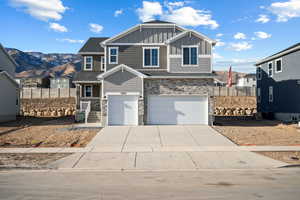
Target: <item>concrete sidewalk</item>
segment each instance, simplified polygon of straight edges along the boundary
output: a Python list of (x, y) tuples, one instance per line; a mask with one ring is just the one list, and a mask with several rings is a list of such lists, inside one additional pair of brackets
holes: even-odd
[(61, 169), (87, 169), (115, 171), (134, 170), (157, 171), (187, 170), (191, 171), (203, 169), (269, 169), (287, 165), (286, 163), (278, 161), (250, 152), (245, 151), (239, 152), (221, 152), (216, 152), (139, 152), (117, 153), (76, 153), (55, 162), (50, 165), (50, 167)]
[(158, 147), (140, 146), (128, 146), (123, 149), (118, 146), (112, 146), (104, 145), (101, 147), (96, 147), (74, 148), (0, 148), (0, 153), (110, 153), (119, 153), (134, 152), (132, 153), (139, 152), (214, 152), (218, 151), (225, 152), (233, 152), (248, 151), (252, 152), (261, 151), (272, 151), (276, 152), (293, 151), (300, 151), (300, 146), (201, 146), (203, 147), (197, 146), (165, 146), (161, 147), (157, 146)]

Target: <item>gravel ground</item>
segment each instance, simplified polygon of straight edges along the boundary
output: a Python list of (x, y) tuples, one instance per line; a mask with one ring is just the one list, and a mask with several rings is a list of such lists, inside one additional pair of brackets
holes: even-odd
[(271, 158), (278, 160), (291, 164), (300, 164), (300, 152), (254, 152)]
[(9, 167), (7, 168), (16, 167), (35, 168), (40, 168), (45, 167), (52, 162), (65, 157), (72, 154), (64, 153), (44, 153), (38, 154), (40, 153), (36, 153), (32, 154), (0, 154), (0, 167)]
[(239, 145), (270, 145), (275, 146), (296, 145), (300, 145), (300, 130), (296, 124), (283, 124), (277, 121), (261, 120), (262, 121), (251, 120), (253, 121), (229, 121), (217, 122), (218, 125), (212, 127), (216, 130), (234, 142)]
[(73, 128), (74, 122), (74, 117), (52, 118), (40, 118), (24, 117), (22, 118), (18, 118), (18, 120), (13, 122), (5, 123), (0, 123), (0, 148), (32, 147), (83, 147), (92, 140), (92, 139), (101, 129), (83, 129)]

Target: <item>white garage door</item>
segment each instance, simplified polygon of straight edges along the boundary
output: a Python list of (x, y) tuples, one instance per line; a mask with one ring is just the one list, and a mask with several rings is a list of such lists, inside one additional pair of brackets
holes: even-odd
[(138, 96), (113, 95), (109, 95), (111, 96), (108, 96), (108, 125), (138, 125)]
[(208, 124), (208, 102), (207, 97), (195, 96), (150, 96), (148, 99), (148, 124), (168, 124), (172, 125), (177, 124)]

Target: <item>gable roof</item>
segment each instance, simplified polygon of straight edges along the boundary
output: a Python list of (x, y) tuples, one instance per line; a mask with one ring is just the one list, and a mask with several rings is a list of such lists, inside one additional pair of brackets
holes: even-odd
[(169, 44), (183, 37), (187, 34), (189, 34), (189, 33), (194, 35), (199, 38), (203, 39), (214, 45), (216, 44), (216, 41), (211, 39), (203, 34), (200, 33), (193, 30), (187, 30), (171, 38), (164, 42), (167, 44)]
[(121, 64), (97, 76), (97, 79), (103, 79), (108, 76), (120, 70), (125, 70), (136, 75), (137, 76), (144, 78), (147, 77), (146, 75), (124, 64)]
[[(0, 42), (0, 50), (2, 50), (9, 60), (17, 67), (18, 65), (15, 60), (11, 57), (2, 45)], [(4, 59), (5, 58), (1, 58), (0, 56), (0, 59)]]
[(272, 60), (283, 56), (299, 50), (300, 50), (300, 43), (298, 43), (296, 44), (291, 46), (279, 52), (265, 58), (259, 61), (255, 64), (257, 66), (264, 63)]
[[(125, 31), (102, 42), (104, 45), (109, 42), (113, 41), (122, 37), (134, 31), (139, 29), (144, 26), (146, 27), (150, 27), (152, 26), (157, 28), (158, 27), (156, 26), (161, 27), (169, 26), (178, 28), (180, 30), (185, 31), (186, 29), (180, 26), (170, 22), (166, 22), (157, 20), (153, 20), (155, 21), (151, 21), (140, 24), (138, 24), (126, 30)], [(159, 23), (156, 23), (157, 22)]]
[(91, 39), (90, 37), (81, 49), (80, 49), (78, 53), (82, 55), (87, 54), (102, 54), (104, 53), (104, 49), (101, 45), (100, 43), (109, 38), (107, 37), (91, 37)]
[(149, 21), (142, 23), (145, 24), (173, 24), (175, 23), (165, 21), (157, 20), (151, 20), (153, 21)]
[(12, 77), (5, 71), (1, 71), (0, 73), (0, 77), (3, 76), (7, 78), (9, 80), (18, 88), (19, 88), (19, 84), (12, 78), (14, 77)]

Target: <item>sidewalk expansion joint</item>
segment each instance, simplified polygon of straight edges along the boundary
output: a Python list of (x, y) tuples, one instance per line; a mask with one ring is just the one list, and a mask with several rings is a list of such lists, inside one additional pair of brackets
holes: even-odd
[(73, 168), (77, 165), (82, 158), (86, 153), (83, 153), (80, 157), (74, 164), (72, 167)]
[(129, 128), (126, 135), (124, 142), (121, 149), (121, 152), (123, 152), (125, 145), (129, 136), (130, 130), (131, 132), (132, 127), (129, 127)]

